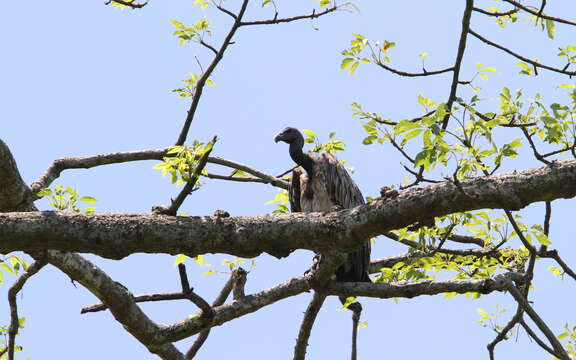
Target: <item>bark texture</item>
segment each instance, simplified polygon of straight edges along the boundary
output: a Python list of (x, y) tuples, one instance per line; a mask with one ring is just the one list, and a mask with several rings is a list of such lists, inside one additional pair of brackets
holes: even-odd
[(330, 213), (284, 214), (223, 218), (219, 217), (184, 217), (126, 214), (104, 214), (86, 215), (50, 212), (16, 213), (0, 214), (0, 253), (15, 251), (56, 250), (68, 252), (93, 253), (107, 258), (120, 259), (134, 253), (159, 253), (195, 255), (209, 253), (224, 253), (244, 257), (254, 257), (264, 252), (297, 249), (307, 249), (318, 252), (333, 250), (347, 252), (361, 246), (364, 239), (415, 223), (420, 220), (456, 212), (488, 208), (498, 208), (517, 210), (535, 202), (574, 197), (576, 193), (576, 160), (567, 160), (528, 170), (466, 180), (456, 184), (449, 182), (403, 191), (393, 198), (379, 199), (365, 205)]

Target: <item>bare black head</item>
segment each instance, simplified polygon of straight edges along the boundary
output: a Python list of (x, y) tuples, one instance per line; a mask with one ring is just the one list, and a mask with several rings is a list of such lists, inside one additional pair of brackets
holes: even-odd
[(290, 144), (289, 151), (291, 157), (295, 163), (303, 167), (310, 176), (312, 176), (312, 172), (313, 164), (312, 160), (308, 154), (306, 154), (302, 151), (304, 144), (304, 139), (302, 135), (298, 129), (291, 127), (287, 127), (279, 133), (274, 137), (274, 141), (277, 142), (281, 141)]
[(280, 140), (289, 144), (293, 144), (294, 143), (303, 146), (304, 142), (304, 139), (302, 135), (298, 129), (291, 127), (287, 127), (279, 133), (274, 137), (274, 140), (277, 144)]

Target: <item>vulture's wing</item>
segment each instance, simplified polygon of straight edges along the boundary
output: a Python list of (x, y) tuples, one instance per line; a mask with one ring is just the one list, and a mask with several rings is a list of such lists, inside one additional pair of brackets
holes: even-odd
[[(321, 153), (319, 154), (314, 154), (315, 170), (316, 174), (323, 179), (327, 191), (333, 204), (346, 208), (351, 208), (365, 203), (363, 195), (344, 167), (339, 162), (337, 158), (328, 153)], [(336, 271), (337, 280), (342, 281), (370, 281), (368, 276), (369, 270), (371, 248), (369, 239), (368, 238), (362, 248), (348, 254), (348, 261)]]
[(292, 173), (291, 183), (289, 189), (289, 197), (291, 212), (301, 212), (302, 210), (300, 202), (301, 196), (300, 181), (300, 177), (302, 173), (300, 169), (295, 169)]

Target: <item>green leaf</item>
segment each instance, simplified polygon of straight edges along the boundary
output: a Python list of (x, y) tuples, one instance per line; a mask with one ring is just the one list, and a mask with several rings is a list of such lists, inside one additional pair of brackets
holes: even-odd
[(174, 265), (178, 265), (183, 262), (189, 257), (183, 254), (178, 254), (175, 260)]
[(408, 132), (407, 132), (402, 141), (402, 145), (404, 145), (411, 139), (416, 137), (420, 135), (424, 129), (416, 129)]
[(547, 19), (546, 18), (545, 23), (548, 37), (551, 39), (553, 39), (555, 34), (555, 24), (553, 20)]
[(87, 196), (83, 196), (85, 197), (81, 197), (79, 200), (89, 204), (93, 204), (97, 202), (97, 200), (93, 197)]
[(310, 130), (306, 129), (302, 129), (303, 132), (310, 137), (316, 137), (316, 133)]
[(347, 297), (345, 303), (339, 308), (336, 310), (341, 311), (347, 309), (352, 303), (356, 302), (356, 297)]
[(348, 57), (343, 59), (340, 67), (344, 70), (350, 67), (351, 64), (354, 60), (354, 58)]
[(419, 53), (419, 58), (421, 59), (425, 59), (428, 55), (428, 53), (421, 53), (420, 55)]
[(359, 61), (355, 61), (357, 62), (354, 62), (350, 68), (349, 73), (351, 75), (352, 75), (358, 66), (360, 62)]
[(53, 191), (48, 188), (45, 188), (41, 190), (37, 193), (38, 198), (40, 198), (51, 195)]
[(216, 270), (210, 270), (208, 271), (204, 273), (203, 272), (203, 276), (207, 276), (211, 275), (215, 273), (216, 273), (220, 272)]
[(546, 246), (550, 246), (551, 244), (551, 242), (548, 237), (544, 233), (540, 232), (534, 232), (534, 234), (536, 237), (538, 242), (542, 245)]

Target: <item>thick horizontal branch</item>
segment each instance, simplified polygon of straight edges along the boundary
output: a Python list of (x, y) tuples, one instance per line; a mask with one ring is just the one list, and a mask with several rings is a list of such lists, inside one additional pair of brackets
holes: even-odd
[(297, 249), (309, 249), (317, 252), (334, 251), (350, 251), (362, 245), (366, 239), (409, 225), (421, 220), (457, 212), (489, 208), (518, 210), (532, 203), (576, 196), (576, 160), (564, 160), (537, 168), (505, 174), (462, 180), (457, 184), (447, 181), (443, 183), (402, 191), (394, 198), (382, 198), (355, 208), (327, 213), (270, 214), (257, 216), (233, 217), (226, 218), (205, 216), (197, 217), (182, 217), (127, 214), (102, 214), (88, 215), (59, 212), (9, 213), (0, 214), (0, 253), (50, 249), (71, 252), (91, 253), (109, 258), (119, 259), (134, 253), (150, 253), (187, 254), (193, 256), (206, 253), (225, 253), (242, 257), (254, 257), (264, 252)]
[[(524, 275), (517, 273), (506, 273), (488, 279), (466, 280), (422, 281), (404, 284), (398, 283), (393, 284), (349, 283), (329, 282), (324, 290), (327, 295), (360, 296), (383, 298), (395, 298), (399, 297), (408, 298), (423, 295), (433, 295), (450, 292), (465, 293), (472, 292), (487, 293), (506, 290), (510, 281), (514, 281), (518, 283), (524, 283)], [(207, 328), (220, 325), (288, 297), (297, 295), (311, 288), (305, 277), (297, 277), (290, 280), (273, 288), (265, 290), (255, 294), (246, 296), (230, 304), (214, 308), (214, 316), (208, 323), (201, 319), (199, 313), (181, 322), (163, 326), (162, 331), (166, 341), (176, 341), (193, 335)]]
[(310, 285), (305, 277), (297, 277), (283, 283), (270, 289), (267, 289), (260, 292), (242, 297), (229, 304), (216, 307), (214, 309), (213, 317), (207, 320), (202, 318), (200, 313), (180, 322), (163, 326), (161, 331), (165, 341), (169, 342), (177, 341), (193, 335), (205, 329), (217, 326), (242, 316), (256, 311), (261, 308), (286, 298), (297, 295), (303, 292), (310, 290)]
[(441, 293), (454, 292), (461, 294), (471, 292), (476, 292), (485, 294), (497, 291), (503, 291), (508, 290), (510, 280), (520, 283), (525, 281), (524, 276), (519, 273), (510, 272), (504, 274), (498, 275), (493, 278), (466, 280), (428, 280), (411, 283), (395, 283), (391, 284), (383, 283), (348, 283), (332, 282), (327, 289), (327, 294), (343, 296), (358, 296), (380, 298), (384, 299), (393, 298), (412, 298), (416, 296), (429, 295), (436, 295)]

